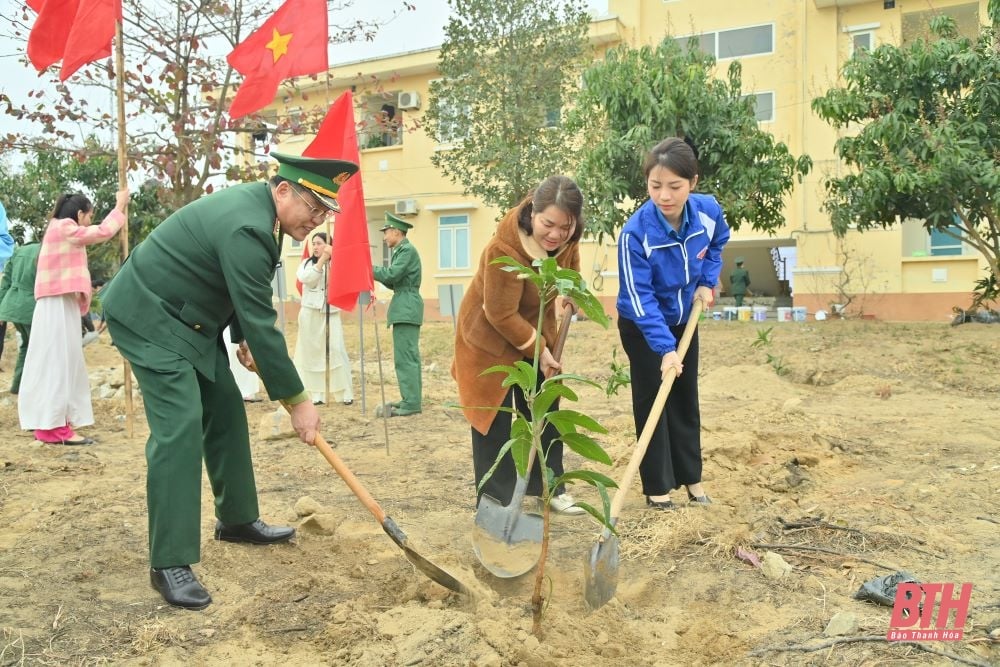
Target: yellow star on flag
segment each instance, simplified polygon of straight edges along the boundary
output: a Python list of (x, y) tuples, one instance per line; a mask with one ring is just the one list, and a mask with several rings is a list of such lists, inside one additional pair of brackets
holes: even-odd
[(273, 62), (277, 62), (280, 58), (288, 52), (288, 46), (294, 34), (290, 33), (284, 35), (280, 34), (277, 29), (272, 29), (272, 40), (266, 44), (265, 48), (272, 50), (273, 58)]

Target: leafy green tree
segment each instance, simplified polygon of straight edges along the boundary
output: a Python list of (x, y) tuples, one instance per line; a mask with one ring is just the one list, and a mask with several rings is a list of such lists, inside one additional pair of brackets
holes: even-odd
[(714, 78), (714, 57), (696, 49), (693, 43), (685, 50), (669, 37), (654, 47), (616, 47), (583, 73), (583, 87), (568, 123), (582, 146), (576, 177), (589, 201), (588, 231), (613, 235), (647, 197), (641, 165), (646, 152), (667, 136), (688, 137), (698, 149), (700, 172), (698, 190), (716, 195), (724, 209), (729, 223), (735, 230), (745, 223), (756, 231), (773, 233), (784, 224), (783, 205), (795, 182), (812, 168), (808, 156), (794, 157), (786, 146), (758, 127), (752, 100), (743, 96), (740, 61), (732, 61), (725, 80)]
[[(259, 180), (267, 173), (268, 161), (254, 159), (254, 134), (267, 141), (276, 135), (314, 132), (326, 109), (317, 109), (291, 117), (266, 118), (256, 114), (233, 121), (227, 114), (239, 77), (225, 61), (226, 54), (271, 15), (279, 3), (272, 0), (123, 0), (123, 25), (126, 65), (124, 75), (129, 170), (144, 173), (166, 185), (159, 191), (166, 205), (176, 209), (210, 191), (220, 178)], [(30, 92), (28, 101), (11, 99), (6, 93), (0, 93), (0, 111), (16, 118), (24, 130), (0, 136), (0, 152), (49, 153), (58, 150), (82, 159), (113, 155), (115, 147), (82, 145), (74, 130), (77, 125), (98, 136), (113, 136), (118, 122), (112, 102), (116, 83), (108, 60), (84, 68), (65, 84), (56, 83), (56, 68), (44, 74), (52, 84)], [(348, 17), (353, 0), (329, 0), (330, 14), (344, 19), (330, 27), (330, 41), (337, 43), (372, 37), (378, 24)], [(5, 20), (12, 38), (25, 42), (35, 14), (20, 4), (20, 21), (8, 16)], [(316, 80), (315, 76), (285, 82), (286, 92)], [(396, 13), (416, 9), (411, 2), (398, 2)]]
[[(19, 243), (27, 237), (41, 240), (55, 204), (61, 193), (82, 192), (94, 203), (97, 224), (105, 214), (113, 208), (118, 187), (117, 160), (109, 156), (111, 152), (91, 137), (83, 143), (83, 153), (96, 156), (89, 159), (78, 159), (67, 153), (53, 151), (36, 153), (16, 171), (0, 163), (0, 193), (12, 222), (11, 233)], [(132, 188), (129, 210), (129, 239), (132, 246), (145, 238), (157, 224), (167, 217), (170, 211), (162, 202), (163, 184), (151, 179), (136, 188)], [(119, 265), (121, 258), (120, 244), (113, 241), (88, 247), (88, 257), (92, 278), (108, 278)]]
[(587, 32), (590, 19), (581, 0), (448, 0), (452, 11), (441, 49), (439, 67), (441, 78), (431, 83), (431, 97), (425, 117), (431, 137), (452, 149), (435, 151), (431, 160), (445, 175), (488, 204), (506, 210), (522, 199), (532, 188), (549, 175), (567, 172), (571, 166), (568, 136), (559, 118), (577, 89), (577, 78), (588, 51)]
[(830, 212), (834, 231), (842, 235), (854, 224), (859, 231), (890, 227), (905, 219), (924, 220), (924, 228), (960, 239), (984, 255), (991, 275), (977, 284), (978, 300), (995, 298), (1000, 266), (1000, 111), (1000, 0), (990, 0), (988, 12), (992, 23), (975, 41), (959, 36), (953, 19), (943, 15), (930, 22), (934, 40), (918, 40), (906, 46), (883, 45), (871, 52), (859, 52), (842, 68), (845, 84), (812, 101), (813, 110), (836, 128), (851, 131), (836, 142), (837, 155), (852, 169), (846, 175), (827, 179), (825, 209)]

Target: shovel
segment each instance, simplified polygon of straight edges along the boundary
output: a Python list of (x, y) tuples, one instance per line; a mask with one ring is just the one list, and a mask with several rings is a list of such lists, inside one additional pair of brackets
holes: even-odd
[[(471, 591), (456, 578), (415, 551), (408, 543), (408, 538), (391, 517), (387, 516), (385, 512), (353, 473), (327, 443), (318, 432), (313, 444), (319, 451), (365, 507), (369, 510), (392, 540), (402, 549), (407, 559), (419, 570), (435, 582), (453, 591), (472, 597)], [(282, 405), (290, 412), (290, 406), (282, 400)]]
[[(484, 567), (499, 578), (513, 578), (529, 572), (540, 559), (543, 535), (543, 517), (536, 513), (524, 513), (521, 508), (536, 455), (535, 446), (531, 447), (527, 463), (527, 476), (518, 475), (510, 502), (506, 507), (496, 499), (486, 494), (481, 495), (475, 519), (472, 538), (475, 554)], [(572, 307), (566, 307), (551, 355), (559, 361), (566, 340), (571, 319)]]
[[(618, 581), (619, 559), (619, 539), (605, 526), (585, 563), (585, 588), (584, 595), (587, 606), (593, 611), (605, 604), (614, 596)], [(614, 526), (623, 507), (627, 492), (633, 481), (661, 415), (676, 374), (676, 369), (671, 369), (661, 384), (646, 422), (611, 504), (610, 513), (610, 524)], [(703, 303), (699, 298), (694, 304), (677, 349), (678, 354), (683, 361), (703, 309)]]

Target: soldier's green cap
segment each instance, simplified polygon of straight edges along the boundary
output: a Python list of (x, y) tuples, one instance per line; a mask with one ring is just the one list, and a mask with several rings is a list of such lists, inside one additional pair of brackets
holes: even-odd
[(379, 231), (383, 231), (389, 228), (395, 228), (405, 233), (413, 227), (413, 225), (408, 223), (397, 217), (389, 213), (385, 213), (385, 224)]
[(745, 260), (746, 259), (742, 256), (737, 256), (734, 260), (736, 264), (743, 264)]
[(339, 213), (341, 209), (337, 201), (338, 191), (345, 181), (359, 170), (359, 165), (345, 160), (303, 157), (274, 152), (270, 154), (279, 164), (277, 175), (309, 189), (325, 207)]

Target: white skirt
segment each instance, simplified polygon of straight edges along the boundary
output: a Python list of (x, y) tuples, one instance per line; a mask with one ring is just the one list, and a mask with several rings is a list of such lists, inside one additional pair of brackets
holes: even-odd
[[(300, 309), (298, 320), (298, 333), (294, 355), (294, 362), (306, 390), (314, 401), (325, 400), (326, 346), (325, 311), (304, 307)], [(353, 400), (352, 377), (350, 362), (345, 345), (340, 312), (330, 312), (330, 390), (334, 400), (341, 401)]]
[(257, 374), (245, 368), (239, 361), (236, 352), (239, 346), (232, 344), (231, 332), (228, 326), (224, 331), (224, 339), (228, 352), (230, 369), (244, 399), (250, 399), (257, 398), (257, 395), (260, 390), (260, 380)]
[(94, 424), (90, 385), (83, 353), (80, 305), (76, 293), (56, 296), (42, 297), (36, 301), (18, 400), (19, 420), (22, 429), (54, 429), (68, 424), (76, 428)]

